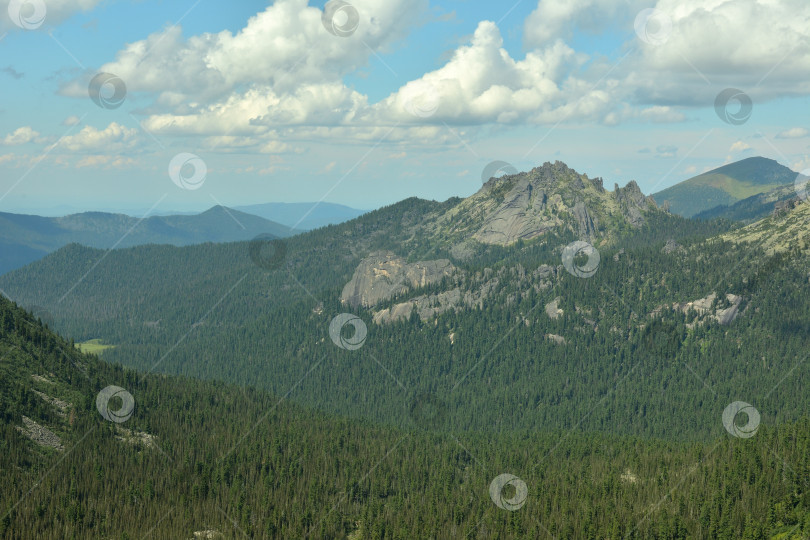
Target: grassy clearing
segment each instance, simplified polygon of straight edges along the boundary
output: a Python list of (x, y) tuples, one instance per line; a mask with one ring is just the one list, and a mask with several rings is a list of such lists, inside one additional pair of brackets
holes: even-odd
[(77, 343), (76, 346), (84, 353), (88, 353), (97, 355), (101, 355), (105, 350), (116, 347), (113, 345), (103, 344), (100, 339), (93, 339), (81, 343)]

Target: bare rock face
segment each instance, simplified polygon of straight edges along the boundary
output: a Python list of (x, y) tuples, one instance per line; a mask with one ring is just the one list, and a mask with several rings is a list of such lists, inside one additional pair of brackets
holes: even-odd
[(703, 315), (709, 312), (717, 297), (716, 293), (711, 293), (711, 294), (703, 298), (689, 302), (675, 303), (672, 308), (678, 310), (684, 313), (688, 313), (693, 308), (698, 314)]
[(423, 322), (452, 309), (456, 311), (467, 308), (482, 308), (486, 299), (491, 295), (493, 290), (498, 284), (498, 279), (496, 278), (482, 284), (479, 289), (463, 291), (457, 287), (447, 291), (429, 295), (422, 295), (394, 305), (390, 308), (383, 309), (373, 314), (373, 320), (375, 324), (380, 324), (394, 322), (401, 320), (407, 320), (414, 311)]
[(462, 305), (463, 295), (459, 287), (454, 289), (431, 295), (422, 295), (394, 305), (390, 308), (387, 308), (374, 313), (373, 320), (375, 324), (379, 324), (393, 322), (400, 320), (407, 320), (414, 310), (421, 320), (425, 321), (448, 310)]
[(637, 227), (641, 226), (645, 220), (642, 211), (651, 206), (656, 206), (653, 199), (644, 195), (635, 181), (631, 180), (623, 189), (615, 185), (614, 195), (620, 207), (625, 218), (632, 226)]
[(445, 259), (409, 263), (391, 251), (374, 253), (362, 260), (351, 279), (345, 286), (341, 295), (341, 301), (353, 307), (363, 306), (370, 307), (414, 288), (422, 287), (439, 282), (454, 273), (455, 267), (449, 260)]
[(545, 312), (549, 318), (553, 319), (557, 319), (559, 316), (563, 315), (564, 311), (558, 307), (560, 301), (560, 297), (558, 297), (545, 305)]
[(801, 203), (801, 200), (797, 198), (790, 199), (781, 201), (777, 201), (774, 206), (772, 213), (773, 216), (779, 216), (788, 213)]
[(130, 444), (140, 444), (149, 448), (156, 448), (156, 439), (155, 435), (146, 432), (130, 430), (116, 424), (116, 432), (117, 430), (116, 440)]
[(666, 254), (670, 254), (674, 252), (684, 253), (686, 250), (679, 244), (670, 238), (665, 244), (661, 251)]
[(646, 211), (656, 209), (655, 201), (644, 195), (633, 180), (621, 189), (617, 185), (614, 192), (606, 192), (601, 178), (590, 179), (559, 162), (546, 163), (527, 172), (489, 179), (479, 191), (446, 213), (432, 228), (433, 234), (465, 240), (471, 239), (484, 244), (509, 245), (521, 240), (530, 240), (552, 230), (568, 230), (577, 234), (580, 238), (594, 240), (608, 233), (615, 224), (626, 223), (636, 228), (644, 223)]
[[(560, 197), (550, 199), (546, 191), (542, 189), (535, 189), (529, 178), (517, 178), (514, 185), (505, 196), (505, 200), (496, 206), (490, 200), (488, 206), (494, 206), (484, 218), (483, 224), (473, 236), (475, 240), (487, 244), (509, 245), (520, 239), (527, 240), (541, 235), (548, 230), (562, 225), (562, 221), (551, 213), (546, 211), (549, 205), (556, 206), (561, 203)], [(512, 182), (512, 179), (491, 179), (487, 184), (490, 192), (505, 189), (499, 182)]]
[(701, 318), (700, 321), (705, 322), (705, 317), (714, 318), (720, 325), (727, 325), (734, 321), (740, 314), (740, 306), (743, 299), (740, 295), (726, 294), (724, 299), (719, 301), (716, 292), (711, 294), (703, 298), (690, 302), (672, 304), (672, 309), (687, 313), (691, 310), (695, 310)]
[(597, 234), (597, 225), (593, 217), (589, 213), (583, 201), (578, 201), (573, 208), (573, 214), (579, 227), (580, 237), (595, 238)]
[(194, 530), (193, 535), (194, 539), (209, 540), (219, 539), (225, 537), (219, 531), (212, 529), (205, 529), (207, 530), (195, 531)]
[(738, 316), (740, 312), (740, 305), (742, 301), (742, 297), (734, 294), (727, 294), (726, 296), (727, 302), (731, 305), (725, 309), (716, 309), (715, 317), (720, 325), (727, 325), (734, 321)]

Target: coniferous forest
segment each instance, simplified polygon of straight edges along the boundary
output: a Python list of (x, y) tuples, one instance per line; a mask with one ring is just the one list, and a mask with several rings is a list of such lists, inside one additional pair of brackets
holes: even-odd
[[(643, 538), (791, 538), (804, 536), (810, 527), (810, 500), (806, 492), (810, 469), (810, 421), (806, 418), (773, 426), (763, 425), (752, 439), (721, 436), (704, 442), (672, 441), (595, 433), (516, 430), (497, 434), (464, 431), (438, 432), (427, 421), (412, 429), (400, 429), (309, 411), (264, 391), (162, 375), (141, 375), (78, 352), (24, 311), (3, 299), (1, 305), (3, 372), (2, 533), (6, 538), (192, 538), (195, 531), (217, 531), (227, 537), (413, 538), (416, 530), (428, 538), (519, 538), (558, 537)], [(488, 496), (489, 483), (503, 471), (511, 471), (525, 483), (529, 493), (518, 512), (501, 510)], [(123, 423), (108, 421), (97, 411), (97, 392), (111, 384), (127, 389), (135, 399), (134, 415)], [(16, 427), (22, 416), (53, 427), (64, 449), (34, 446)], [(64, 412), (41, 398), (44, 393), (67, 403)]]
[(271, 0), (223, 2), (144, 0), (6, 0), (0, 10), (0, 427), (0, 540), (259, 540), (810, 540), (810, 80), (810, 3), (806, 0)]
[[(809, 318), (805, 245), (782, 249), (736, 241), (742, 230), (732, 223), (689, 221), (662, 213), (600, 248), (599, 271), (586, 279), (566, 271), (560, 248), (575, 237), (566, 233), (509, 247), (483, 246), (471, 257), (459, 259), (434, 242), (402, 243), (410, 216), (436, 210), (437, 203), (411, 200), (346, 223), (285, 240), (283, 265), (260, 265), (247, 242), (183, 247), (147, 246), (111, 252), (61, 303), (49, 302), (97, 260), (99, 252), (75, 244), (2, 279), (2, 287), (34, 312), (2, 298), (2, 449), (1, 531), (6, 538), (194, 538), (205, 537), (398, 539), (417, 538), (801, 538), (810, 534), (810, 426), (805, 364)], [(340, 296), (362, 258), (381, 249), (399, 249), (413, 262), (449, 256), (459, 271), (432, 283), (393, 294), (371, 307), (350, 308)], [(447, 290), (481, 291), (489, 291), (478, 306), (375, 323), (378, 312), (417, 295), (433, 298)], [(94, 337), (111, 346), (97, 355), (82, 353), (77, 343)], [(339, 313), (348, 313), (364, 330), (345, 323), (337, 332), (331, 327)], [(736, 305), (734, 321), (716, 316)], [(692, 302), (715, 292), (709, 303)]]

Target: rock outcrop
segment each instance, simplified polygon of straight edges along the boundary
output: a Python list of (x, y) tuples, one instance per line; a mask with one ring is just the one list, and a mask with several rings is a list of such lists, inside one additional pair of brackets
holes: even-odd
[(717, 309), (715, 312), (715, 317), (719, 324), (724, 325), (730, 324), (732, 322), (738, 317), (739, 313), (740, 305), (742, 301), (742, 297), (732, 294), (727, 294), (726, 298), (730, 306), (725, 309)]
[(484, 244), (509, 245), (518, 241), (536, 238), (552, 230), (573, 232), (581, 239), (595, 240), (609, 234), (614, 225), (623, 224), (638, 227), (644, 223), (646, 213), (657, 208), (652, 198), (645, 196), (633, 180), (622, 188), (617, 186), (613, 192), (605, 191), (602, 178), (591, 179), (578, 173), (561, 162), (545, 164), (526, 172), (489, 179), (479, 191), (448, 211), (429, 226), (426, 232), (444, 238), (451, 238), (460, 245), (471, 239)]
[(451, 290), (429, 295), (422, 295), (394, 305), (392, 307), (383, 309), (373, 314), (373, 320), (375, 324), (389, 323), (408, 319), (414, 310), (423, 322), (451, 309), (458, 310), (464, 308), (482, 307), (485, 299), (489, 296), (492, 290), (497, 284), (497, 277), (474, 291), (463, 291), (457, 287)]
[(668, 239), (665, 244), (661, 251), (666, 254), (670, 254), (674, 252), (685, 253), (686, 251), (682, 246), (672, 239)]
[(381, 302), (413, 289), (427, 286), (441, 281), (455, 272), (455, 266), (447, 259), (424, 261), (410, 263), (390, 251), (373, 253), (361, 261), (352, 278), (345, 286), (341, 295), (342, 302), (353, 307), (372, 307)]
[(615, 183), (614, 194), (615, 198), (621, 209), (625, 218), (629, 221), (632, 226), (637, 227), (641, 226), (644, 222), (644, 217), (642, 211), (647, 209), (650, 206), (655, 206), (654, 200), (650, 197), (646, 197), (641, 191), (638, 185), (635, 181), (631, 180), (624, 188), (621, 188)]
[(56, 409), (56, 412), (59, 416), (66, 417), (69, 408), (71, 404), (65, 401), (49, 396), (42, 392), (31, 389), (34, 393), (50, 404)]
[(774, 208), (772, 212), (772, 216), (779, 216), (785, 214), (789, 212), (798, 206), (801, 202), (801, 200), (797, 198), (793, 198), (786, 200), (778, 201), (774, 204)]
[[(531, 290), (539, 293), (550, 288), (563, 270), (561, 266), (541, 265), (529, 272), (520, 264), (495, 270), (487, 268), (472, 273), (461, 270), (445, 259), (409, 263), (392, 252), (386, 251), (371, 254), (360, 262), (351, 279), (344, 287), (341, 297), (342, 303), (355, 307), (372, 308), (372, 321), (376, 324), (384, 324), (408, 319), (414, 314), (424, 322), (450, 310), (483, 309), (488, 301), (498, 301), (508, 305), (528, 296)], [(443, 286), (432, 292), (421, 292), (416, 289), (439, 283), (446, 279)], [(517, 286), (516, 290), (503, 291), (503, 283)]]
[(23, 427), (18, 426), (17, 429), (37, 444), (53, 448), (60, 451), (65, 450), (59, 437), (55, 433), (26, 416), (22, 416), (23, 423)]
[(116, 440), (130, 444), (140, 444), (149, 448), (156, 448), (156, 437), (152, 434), (145, 432), (132, 430), (124, 428), (120, 425), (116, 425), (116, 432), (117, 430)]
[(545, 305), (545, 312), (548, 317), (552, 319), (556, 319), (560, 316), (563, 315), (564, 311), (558, 307), (559, 302), (562, 298), (558, 297)]
[(693, 309), (701, 317), (700, 322), (705, 322), (706, 317), (714, 318), (720, 325), (727, 325), (734, 321), (740, 314), (740, 306), (743, 299), (740, 295), (726, 294), (724, 299), (718, 300), (717, 293), (713, 293), (703, 298), (690, 302), (676, 303), (672, 305), (672, 309), (686, 313)]

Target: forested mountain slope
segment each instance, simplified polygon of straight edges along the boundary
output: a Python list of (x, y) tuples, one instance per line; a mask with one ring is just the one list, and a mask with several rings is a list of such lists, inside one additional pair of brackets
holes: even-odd
[[(109, 254), (72, 245), (33, 265), (0, 279), (0, 288), (22, 303), (38, 305), (53, 314), (56, 327), (80, 341), (97, 337), (116, 347), (105, 352), (106, 360), (141, 369), (249, 384), (282, 395), (294, 386), (290, 400), (326, 411), (407, 427), (409, 406), (417, 395), (432, 395), (447, 411), (445, 430), (571, 429), (706, 441), (723, 433), (714, 420), (729, 402), (739, 399), (755, 402), (761, 412), (779, 422), (795, 420), (808, 410), (810, 396), (802, 390), (807, 366), (802, 363), (808, 344), (807, 246), (788, 234), (781, 241), (791, 249), (774, 259), (765, 247), (721, 237), (717, 233), (737, 234), (721, 223), (692, 222), (648, 207), (642, 224), (608, 229), (592, 239), (594, 251), (570, 249), (578, 233), (565, 222), (533, 239), (504, 246), (469, 241), (462, 257), (454, 257), (454, 249), (424, 232), (465, 204), (461, 199), (438, 203), (411, 199), (346, 223), (276, 242), (175, 247), (145, 246)], [(333, 346), (335, 325), (347, 343), (357, 340), (357, 354)], [(613, 204), (598, 193), (591, 215), (611, 215), (602, 205)], [(542, 169), (564, 171), (563, 190), (575, 177), (565, 168), (548, 164)], [(348, 324), (343, 313), (354, 314), (359, 322)], [(352, 339), (353, 327), (366, 329)]]
[(749, 223), (767, 217), (779, 209), (786, 207), (798, 200), (796, 185), (787, 185), (746, 198), (729, 205), (723, 205), (695, 214), (694, 219), (713, 219), (720, 218)]
[[(3, 449), (0, 453), (0, 531), (5, 538), (191, 538), (208, 537), (401, 539), (412, 538), (566, 537), (639, 538), (800, 538), (809, 534), (810, 420), (776, 426), (766, 416), (753, 437), (732, 437), (726, 432), (708, 442), (691, 444), (557, 431), (503, 433), (498, 438), (456, 430), (447, 435), (433, 430), (435, 423), (412, 407), (410, 428), (395, 430), (306, 411), (268, 394), (221, 384), (126, 371), (79, 352), (19, 308), (0, 297), (0, 425)], [(492, 493), (493, 482), (509, 473), (513, 489)], [(719, 413), (711, 422), (723, 425)]]
[(652, 195), (659, 206), (667, 205), (672, 212), (687, 217), (691, 217), (722, 205), (729, 206), (741, 200), (782, 187), (793, 185), (797, 173), (771, 159), (760, 157), (751, 157), (716, 168), (686, 180)]

